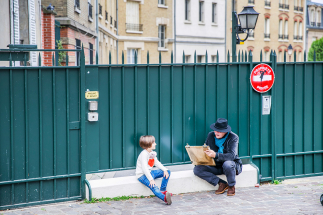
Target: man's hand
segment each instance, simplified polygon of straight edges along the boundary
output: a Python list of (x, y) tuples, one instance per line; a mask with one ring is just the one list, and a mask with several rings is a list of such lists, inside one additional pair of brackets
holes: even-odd
[(208, 150), (204, 151), (206, 155), (208, 155), (210, 157), (215, 158), (216, 154), (213, 150)]
[(149, 186), (152, 187), (156, 186), (156, 184), (154, 180), (151, 180)]
[(169, 175), (168, 171), (166, 171), (168, 170), (164, 171), (164, 175), (165, 179), (168, 179)]

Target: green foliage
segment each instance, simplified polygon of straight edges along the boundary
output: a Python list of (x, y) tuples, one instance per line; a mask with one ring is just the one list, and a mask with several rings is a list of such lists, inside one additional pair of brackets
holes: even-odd
[[(58, 58), (58, 65), (61, 66), (63, 65), (61, 63), (65, 61), (66, 57), (66, 51), (61, 51), (59, 52), (58, 53), (59, 57)], [(58, 49), (64, 49), (62, 43), (62, 41), (60, 40), (56, 40), (57, 45)]]
[(91, 201), (90, 201), (86, 199), (85, 198), (84, 203), (94, 203), (110, 201), (119, 201), (133, 199), (145, 198), (149, 198), (154, 197), (154, 195), (150, 195), (149, 197), (142, 196), (136, 197), (138, 196), (125, 196), (110, 198), (109, 197), (105, 198), (102, 197), (101, 199), (94, 198), (93, 197)]
[(282, 183), (283, 180), (273, 180), (272, 183), (273, 184), (277, 185)]
[(315, 49), (316, 57), (316, 61), (323, 61), (323, 37), (318, 40), (314, 41), (311, 46), (308, 54), (308, 61), (314, 61), (314, 51)]
[(46, 211), (46, 209), (45, 208), (41, 208), (42, 211)]

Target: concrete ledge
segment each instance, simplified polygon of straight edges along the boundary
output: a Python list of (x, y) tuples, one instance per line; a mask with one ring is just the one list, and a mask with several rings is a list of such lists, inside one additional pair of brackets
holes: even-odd
[[(119, 196), (146, 196), (153, 195), (149, 188), (140, 183), (135, 176), (128, 176), (124, 177), (112, 178), (97, 180), (89, 180), (92, 188), (92, 197), (95, 198), (109, 197), (111, 198)], [(167, 188), (168, 191), (174, 194), (186, 193), (193, 192), (216, 190), (218, 186), (213, 186), (205, 181), (195, 176), (192, 170), (186, 170), (184, 171), (176, 171), (171, 173), (170, 179)], [(249, 164), (245, 164), (247, 165), (243, 165), (243, 170), (240, 175), (236, 177), (236, 188), (243, 187), (253, 187), (257, 182), (257, 170)], [(161, 178), (156, 180), (156, 184), (160, 187), (161, 182)], [(225, 174), (220, 176), (220, 178), (226, 180)], [(87, 199), (88, 197), (88, 189), (87, 192)]]

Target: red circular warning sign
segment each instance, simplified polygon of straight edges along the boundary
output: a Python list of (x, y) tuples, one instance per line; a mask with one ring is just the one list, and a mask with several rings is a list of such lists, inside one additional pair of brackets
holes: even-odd
[(272, 87), (274, 83), (275, 75), (274, 77), (274, 72), (270, 66), (266, 64), (258, 64), (258, 65), (254, 67), (251, 73), (250, 78), (250, 82), (254, 90), (260, 93), (264, 93), (270, 90)]

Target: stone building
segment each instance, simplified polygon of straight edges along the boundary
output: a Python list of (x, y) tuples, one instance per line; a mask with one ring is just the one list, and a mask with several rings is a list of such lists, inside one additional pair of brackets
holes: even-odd
[(174, 36), (173, 31), (173, 0), (122, 0), (118, 2), (118, 35), (119, 39), (118, 44), (118, 55), (119, 63), (121, 63), (122, 52), (124, 52), (125, 59), (125, 63), (134, 63), (135, 53), (138, 53), (138, 63), (147, 63), (147, 52), (149, 51), (150, 58), (148, 63), (158, 63), (159, 56), (159, 52), (161, 52), (162, 59), (162, 63), (166, 63), (171, 61), (171, 53), (173, 49)]
[[(305, 30), (304, 23), (306, 10), (304, 10), (306, 4), (305, 0), (264, 0), (260, 1), (256, 0), (235, 0), (234, 10), (239, 13), (243, 10), (243, 6), (254, 6), (255, 11), (260, 12), (255, 30), (250, 32), (249, 37), (244, 43), (243, 45), (237, 45), (237, 55), (239, 50), (242, 51), (251, 50), (253, 53), (253, 61), (260, 61), (260, 52), (262, 51), (264, 61), (269, 61), (271, 49), (276, 51), (277, 55), (277, 61), (281, 63), (284, 59), (284, 51), (287, 51), (287, 47), (291, 45), (293, 49), (293, 54), (290, 56), (287, 55), (287, 61), (294, 59), (294, 50), (297, 54), (296, 59), (298, 61), (303, 61), (304, 51), (304, 36)], [(227, 1), (227, 18), (226, 43), (227, 50), (231, 50), (231, 40), (232, 36), (231, 31), (232, 21), (231, 23), (232, 11), (232, 0)], [(241, 38), (245, 38), (245, 35), (241, 34)]]
[(98, 17), (99, 39), (99, 64), (109, 64), (109, 53), (111, 53), (111, 63), (116, 64), (117, 62), (117, 40), (118, 38), (117, 33), (118, 31), (117, 26), (117, 15), (116, 11), (117, 1), (115, 0), (98, 0)]
[(196, 62), (200, 63), (206, 61), (206, 50), (208, 53), (208, 62), (216, 62), (218, 52), (219, 61), (221, 62), (225, 61), (225, 21), (225, 0), (207, 0), (203, 1), (185, 0), (180, 1), (176, 1), (175, 22), (176, 33), (175, 38), (174, 49), (176, 53), (176, 63), (183, 63), (183, 50), (185, 54), (185, 62), (190, 63), (194, 63), (194, 54), (196, 50)]
[(307, 1), (307, 9), (308, 15), (306, 19), (306, 41), (305, 45), (307, 54), (308, 53), (312, 43), (313, 42), (323, 37), (322, 15), (322, 12), (323, 4), (314, 2), (312, 1)]
[[(42, 5), (49, 5), (50, 3), (55, 6), (55, 10), (57, 14), (55, 18), (56, 24), (59, 25), (60, 31), (60, 39), (65, 49), (81, 49), (82, 45), (83, 45), (85, 53), (85, 64), (95, 64), (96, 54), (96, 40), (97, 36), (96, 29), (96, 8), (95, 6), (96, 0), (42, 0)], [(80, 53), (68, 52), (69, 58), (69, 65), (78, 65), (79, 61)]]

